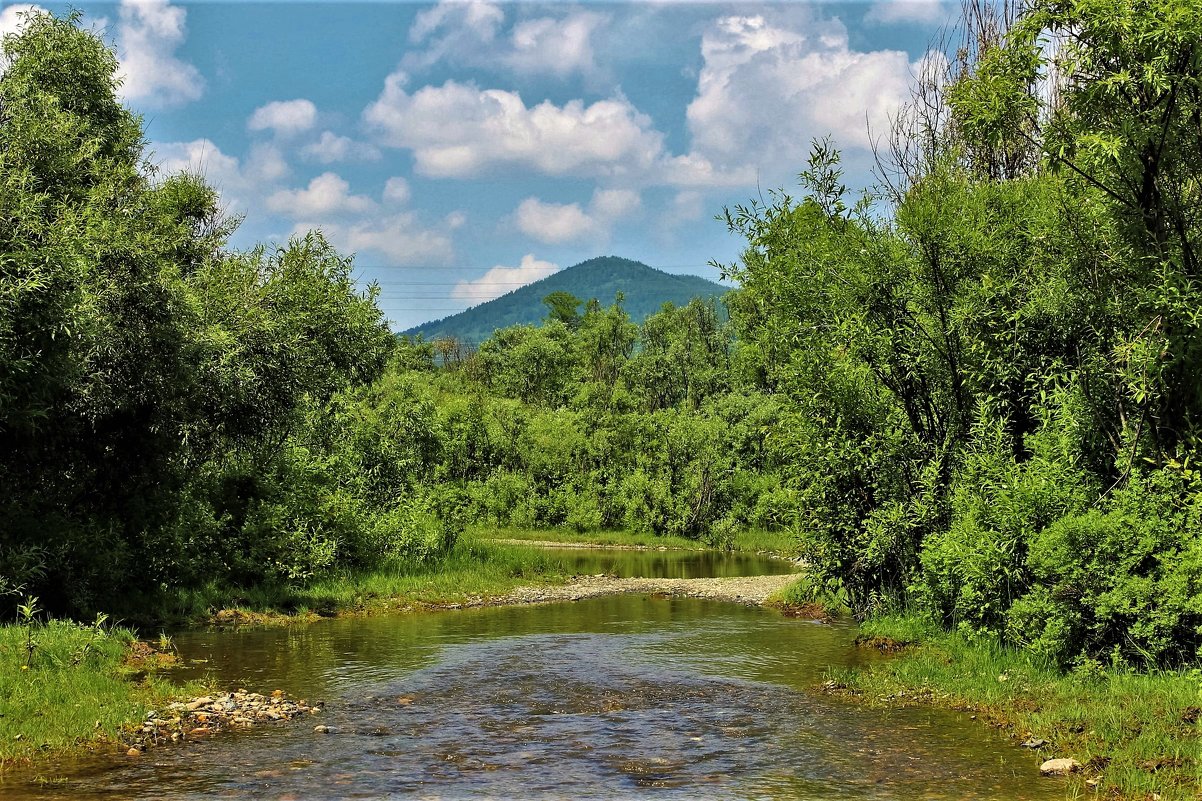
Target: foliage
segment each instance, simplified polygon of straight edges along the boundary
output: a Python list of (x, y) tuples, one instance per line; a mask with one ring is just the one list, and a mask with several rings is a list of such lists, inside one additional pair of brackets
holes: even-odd
[(886, 191), (853, 201), (842, 183), (838, 153), (829, 141), (816, 142), (799, 201), (782, 192), (725, 213), (725, 222), (749, 245), (741, 261), (724, 269), (742, 285), (729, 303), (740, 344), (735, 362), (742, 375), (786, 403), (793, 459), (780, 466), (780, 485), (791, 492), (817, 585), (841, 588), (861, 616), (907, 603), (965, 634), (1029, 646), (1064, 665), (1084, 657), (1165, 666), (1199, 659), (1198, 502), (1199, 412), (1198, 241), (1202, 231), (1198, 114), (1202, 104), (1202, 23), (1190, 2), (1152, 4), (1128, 0), (1034, 0), (1012, 17), (978, 4), (966, 5), (966, 44), (944, 74), (923, 81), (880, 162)]
[(302, 433), (325, 418), (335, 393), (378, 377), (394, 344), (371, 292), (361, 293), (352, 279), (351, 264), (315, 232), (276, 249), (234, 252), (226, 244), (237, 222), (221, 218), (217, 193), (193, 175), (158, 176), (142, 160), (141, 121), (117, 102), (116, 58), (95, 36), (78, 28), (79, 17), (30, 12), (21, 32), (4, 37), (0, 98), (0, 310), (0, 526), (4, 585), (36, 592), (53, 612), (88, 612), (147, 595), (170, 583), (199, 581), (216, 573), (235, 581), (302, 577), (337, 562), (348, 538), (371, 518), (370, 505), (319, 479), (327, 453), (306, 453)]

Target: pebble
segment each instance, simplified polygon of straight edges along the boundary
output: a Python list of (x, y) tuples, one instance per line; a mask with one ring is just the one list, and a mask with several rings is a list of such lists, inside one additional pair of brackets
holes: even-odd
[(1074, 759), (1070, 758), (1057, 758), (1047, 760), (1041, 764), (1040, 769), (1041, 774), (1045, 776), (1061, 776), (1071, 774), (1081, 769), (1082, 765)]
[(171, 704), (164, 712), (151, 712), (128, 741), (131, 746), (129, 754), (140, 753), (143, 748), (166, 741), (179, 742), (193, 735), (200, 736), (231, 727), (248, 728), (261, 723), (270, 723), (289, 720), (304, 714), (317, 714), (323, 705), (319, 702), (311, 705), (305, 701), (289, 699), (281, 690), (275, 690), (268, 696), (240, 689), (234, 692), (204, 696)]

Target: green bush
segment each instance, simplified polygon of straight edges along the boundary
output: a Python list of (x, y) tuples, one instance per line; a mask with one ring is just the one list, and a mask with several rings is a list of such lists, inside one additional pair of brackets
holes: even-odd
[(1080, 515), (1068, 516), (1045, 529), (1032, 542), (1028, 562), (1035, 587), (1015, 603), (1009, 615), (1011, 638), (1065, 664), (1083, 656), (1117, 659), (1130, 664), (1176, 666), (1202, 657), (1202, 501), (1183, 494), (1179, 479), (1165, 470), (1137, 478), (1116, 496), (1108, 511), (1092, 510)]

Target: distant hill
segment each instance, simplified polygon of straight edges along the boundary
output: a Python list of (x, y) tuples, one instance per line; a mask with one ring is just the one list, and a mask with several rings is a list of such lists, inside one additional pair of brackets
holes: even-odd
[(659, 310), (666, 301), (685, 306), (692, 298), (716, 298), (728, 291), (727, 287), (697, 276), (669, 274), (636, 261), (611, 256), (590, 259), (460, 313), (414, 327), (401, 333), (423, 335), (427, 340), (443, 336), (453, 336), (463, 341), (477, 344), (490, 337), (495, 329), (520, 324), (536, 324), (547, 318), (548, 310), (541, 300), (555, 291), (567, 292), (586, 302), (595, 298), (604, 306), (612, 305), (618, 292), (624, 295), (623, 306), (634, 322), (640, 323), (649, 315)]

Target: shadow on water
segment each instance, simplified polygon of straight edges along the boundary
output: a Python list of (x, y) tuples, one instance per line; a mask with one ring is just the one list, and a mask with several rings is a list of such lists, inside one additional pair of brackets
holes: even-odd
[[(292, 629), (187, 633), (176, 640), (194, 673), (210, 675), (218, 684), (267, 691), (278, 687), (329, 705), (319, 717), (151, 750), (138, 759), (94, 759), (60, 766), (49, 785), (10, 781), (0, 786), (0, 798), (460, 798), (1040, 799), (1062, 797), (1062, 784), (1039, 779), (1034, 759), (961, 715), (930, 710), (867, 710), (812, 692), (828, 665), (851, 665), (873, 657), (851, 646), (852, 629), (784, 618), (770, 611), (706, 600), (613, 596), (555, 605), (489, 608), (416, 615), (331, 620)], [(312, 731), (317, 722), (336, 728), (332, 735)]]
[(582, 575), (604, 574), (621, 578), (702, 578), (786, 574), (796, 570), (792, 562), (748, 553), (726, 553), (711, 550), (701, 551), (668, 550), (664, 551), (640, 551), (609, 549), (557, 548), (548, 547), (539, 549), (550, 558), (562, 564), (567, 572)]

